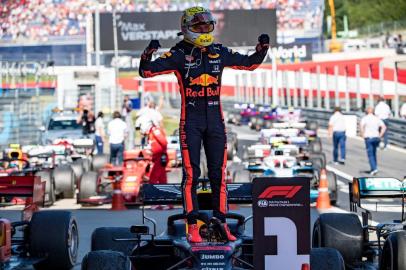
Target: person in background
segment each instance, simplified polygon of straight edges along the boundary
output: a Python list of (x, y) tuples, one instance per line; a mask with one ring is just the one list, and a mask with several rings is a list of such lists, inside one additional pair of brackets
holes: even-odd
[(86, 136), (95, 132), (95, 119), (94, 114), (90, 111), (86, 109), (84, 109), (79, 115), (77, 121), (78, 124), (82, 124), (82, 132), (84, 136)]
[(147, 101), (147, 103), (145, 107), (140, 110), (137, 114), (136, 127), (136, 129), (141, 131), (140, 132), (142, 137), (141, 141), (141, 145), (144, 146), (146, 143), (147, 138), (150, 130), (152, 126), (155, 126), (163, 128), (163, 117), (162, 115), (157, 108), (155, 101), (151, 96)]
[(103, 112), (100, 111), (98, 114), (95, 124), (95, 137), (97, 152), (99, 154), (103, 154), (104, 143), (105, 133), (105, 127), (103, 119), (104, 115)]
[(403, 119), (406, 119), (406, 102), (404, 102), (401, 107), (400, 110), (399, 115), (400, 113), (400, 117)]
[(126, 123), (121, 119), (121, 114), (116, 110), (113, 114), (113, 120), (110, 121), (108, 125), (108, 131), (110, 147), (110, 162), (114, 165), (121, 165), (123, 160), (124, 144), (125, 139), (128, 135), (128, 127)]
[(133, 109), (131, 99), (130, 101), (129, 95), (125, 95), (122, 106), (122, 112), (121, 114), (124, 120), (126, 121), (132, 110)]
[[(392, 114), (390, 107), (386, 104), (384, 97), (380, 96), (379, 101), (375, 108), (374, 114), (380, 119), (383, 121), (386, 127), (386, 129), (384, 130), (387, 130), (389, 122), (388, 121)], [(388, 133), (385, 131), (384, 135), (383, 139), (383, 144), (381, 144), (381, 148), (384, 149), (387, 147), (388, 141)]]
[(367, 115), (362, 118), (360, 123), (360, 127), (361, 135), (364, 139), (368, 158), (370, 166), (370, 174), (375, 176), (378, 172), (376, 151), (378, 147), (380, 142), (380, 138), (384, 136), (386, 129), (386, 127), (384, 123), (381, 119), (374, 115), (374, 108), (370, 107), (366, 109)]
[(132, 149), (134, 145), (134, 132), (132, 128), (133, 125), (131, 116), (131, 112), (133, 109), (132, 101), (128, 95), (125, 95), (122, 106), (122, 111), (121, 116), (122, 114), (122, 118), (126, 123), (128, 127), (128, 132), (129, 132), (127, 137), (126, 144), (127, 149)]
[[(346, 156), (346, 129), (345, 116), (341, 112), (341, 108), (337, 106), (334, 110), (334, 114), (330, 117), (328, 129), (328, 135), (333, 138), (333, 162), (336, 164), (340, 164), (344, 165)], [(342, 159), (338, 160), (338, 150), (340, 146), (340, 154), (341, 158)]]

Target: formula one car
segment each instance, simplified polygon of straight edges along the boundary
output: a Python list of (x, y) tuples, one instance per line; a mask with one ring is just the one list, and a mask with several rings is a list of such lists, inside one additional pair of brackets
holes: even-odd
[[(320, 182), (320, 171), (318, 167), (314, 167), (311, 160), (304, 160), (298, 161), (294, 156), (285, 155), (281, 150), (276, 150), (273, 155), (266, 157), (260, 165), (248, 165), (247, 169), (250, 173), (250, 180), (255, 176), (263, 176), (286, 177), (291, 177), (307, 175), (311, 178), (310, 185), (310, 196), (311, 202), (315, 202), (319, 195), (318, 189)], [(335, 173), (328, 171), (326, 171), (327, 176), (330, 199), (331, 204), (336, 205), (338, 193), (337, 188), (337, 179)]]
[[(38, 176), (4, 176), (0, 178), (0, 198), (16, 197), (26, 197), (24, 210), (22, 212), (22, 220), (13, 222), (0, 217), (0, 269), (6, 270), (17, 269), (27, 269), (28, 266), (34, 266), (34, 268), (39, 270), (56, 269), (66, 270), (71, 269), (75, 265), (78, 254), (78, 244), (79, 242), (77, 222), (70, 212), (66, 211), (38, 211), (40, 206), (44, 203), (45, 182)], [(10, 203), (1, 202), (0, 206), (8, 206)]]
[[(190, 244), (186, 239), (185, 215), (180, 213), (169, 216), (165, 232), (158, 236), (156, 232), (156, 222), (143, 213), (142, 222), (149, 221), (153, 223), (153, 232), (146, 224), (128, 227), (102, 227), (95, 230), (92, 235), (91, 250), (84, 258), (82, 262), (82, 270), (114, 270), (135, 269), (139, 270), (148, 269), (160, 270), (167, 269), (206, 269), (239, 270), (254, 269), (254, 238), (245, 231), (246, 223), (253, 218), (234, 213), (227, 213), (228, 223), (231, 231), (238, 239), (233, 242), (227, 242), (218, 220), (212, 217), (211, 208), (211, 189), (207, 180), (202, 179), (198, 186), (198, 201), (200, 209), (198, 223), (204, 242), (196, 244)], [(170, 204), (182, 204), (181, 186), (177, 184), (157, 185), (145, 184), (142, 189), (143, 199), (143, 205)], [(310, 253), (310, 261), (313, 270), (342, 270), (339, 264), (326, 268), (331, 261), (340, 262), (341, 258), (337, 252), (332, 252), (327, 249), (316, 249)], [(240, 183), (236, 184), (228, 184), (228, 202), (240, 204), (252, 203), (252, 183)], [(286, 254), (290, 259), (301, 255)], [(309, 264), (303, 264), (301, 269), (309, 269)], [(310, 246), (306, 249), (310, 250)]]
[[(313, 247), (327, 247), (336, 249), (340, 252), (345, 261), (346, 269), (406, 269), (406, 230), (404, 208), (405, 189), (404, 182), (395, 178), (369, 177), (354, 178), (349, 186), (350, 210), (355, 213), (331, 213), (323, 214), (315, 221), (313, 232)], [(377, 199), (395, 199), (397, 198), (401, 199), (401, 219), (382, 223), (374, 225), (370, 224), (371, 217), (371, 212), (363, 207), (362, 200), (374, 199), (373, 208), (377, 207), (375, 203)], [(362, 216), (362, 225), (356, 213), (359, 209), (361, 210)], [(370, 233), (375, 233), (375, 236), (370, 237)]]
[(126, 204), (140, 204), (139, 190), (144, 181), (148, 181), (149, 174), (151, 170), (151, 160), (152, 158), (150, 152), (146, 150), (133, 150), (124, 152), (124, 160), (122, 166), (113, 166), (110, 164), (106, 164), (103, 168), (98, 171), (90, 171), (83, 174), (79, 183), (79, 191), (77, 195), (77, 202), (80, 204), (102, 204), (111, 202), (113, 190), (112, 185), (114, 181), (121, 181), (121, 190)]

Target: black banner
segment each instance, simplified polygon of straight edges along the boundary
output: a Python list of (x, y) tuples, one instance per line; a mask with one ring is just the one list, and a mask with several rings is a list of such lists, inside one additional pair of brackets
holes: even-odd
[(310, 179), (305, 177), (285, 178), (260, 177), (253, 180), (253, 214), (254, 218), (253, 222), (254, 244), (254, 269), (258, 270), (279, 269), (300, 270), (303, 263), (311, 265), (309, 260), (310, 248)]
[[(176, 35), (180, 30), (180, 19), (183, 12), (135, 12), (131, 13), (117, 13), (118, 50), (142, 51), (148, 44), (151, 39), (158, 39), (163, 48), (169, 48), (182, 39)], [(256, 46), (259, 34), (266, 33), (270, 35), (272, 47), (276, 44), (276, 11), (269, 9), (261, 9), (257, 10), (235, 10), (213, 11), (213, 14), (217, 21), (214, 35), (216, 43), (221, 43), (228, 47), (245, 46)], [(100, 46), (102, 51), (110, 51), (114, 50), (114, 45), (112, 17), (112, 13), (102, 13), (100, 16)]]

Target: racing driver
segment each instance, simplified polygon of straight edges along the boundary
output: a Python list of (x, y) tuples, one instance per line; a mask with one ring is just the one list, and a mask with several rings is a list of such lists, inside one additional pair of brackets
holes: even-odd
[(220, 100), (222, 71), (226, 67), (247, 70), (253, 70), (261, 64), (267, 53), (269, 46), (269, 36), (263, 33), (258, 39), (258, 43), (253, 54), (249, 56), (240, 54), (214, 42), (213, 32), (216, 23), (210, 11), (201, 7), (193, 7), (185, 10), (181, 19), (181, 32), (183, 39), (168, 51), (155, 60), (151, 62), (152, 55), (160, 46), (159, 41), (152, 40), (141, 56), (139, 72), (143, 78), (151, 77), (162, 74), (175, 73), (180, 87), (181, 100), (180, 137), (183, 161), (183, 182), (182, 180), (184, 208), (187, 218), (187, 238), (189, 242), (197, 243), (202, 241), (197, 224), (198, 212), (198, 207), (196, 191), (200, 172), (200, 154), (202, 142), (207, 158), (208, 175), (213, 197), (213, 216), (220, 220), (229, 241), (237, 240), (231, 233), (226, 223), (227, 201), (227, 195), (225, 177), (225, 170), (227, 158), (225, 128)]

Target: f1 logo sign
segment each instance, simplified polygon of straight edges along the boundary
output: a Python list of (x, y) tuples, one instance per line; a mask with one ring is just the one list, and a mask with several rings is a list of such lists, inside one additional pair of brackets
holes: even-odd
[(301, 186), (271, 186), (267, 188), (259, 195), (258, 199), (271, 199), (274, 197), (278, 196), (282, 196), (286, 198), (293, 198), (298, 191), (303, 187)]
[(295, 223), (291, 219), (282, 217), (266, 217), (264, 221), (265, 236), (277, 236), (277, 255), (265, 255), (265, 269), (280, 269), (299, 270), (303, 264), (309, 264), (310, 259), (308, 255), (298, 255), (297, 245), (298, 241), (297, 236), (297, 229)]

